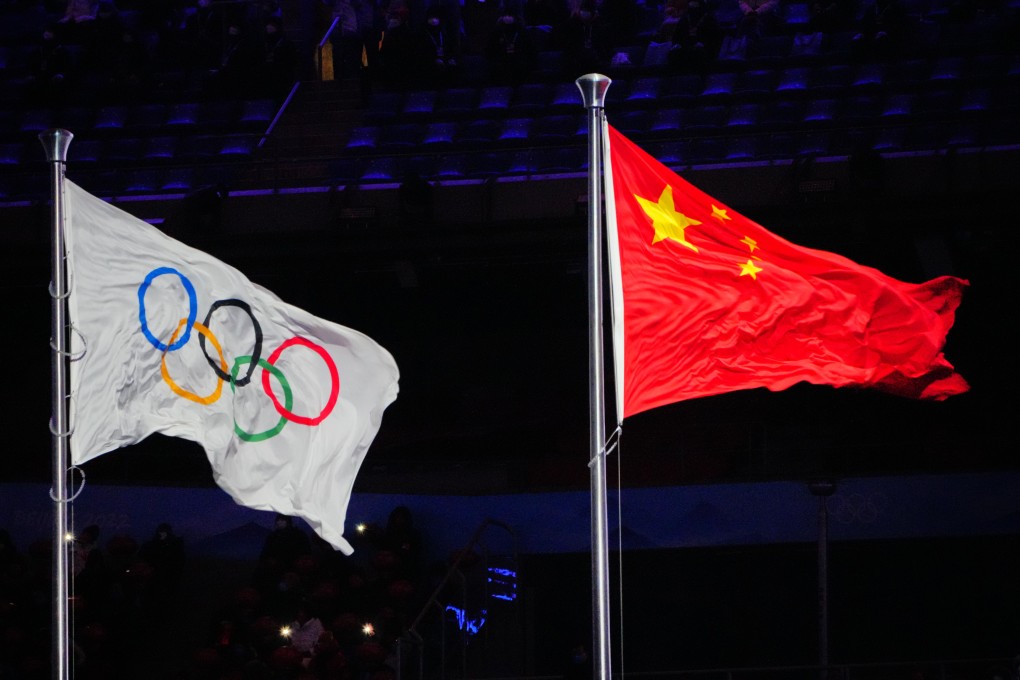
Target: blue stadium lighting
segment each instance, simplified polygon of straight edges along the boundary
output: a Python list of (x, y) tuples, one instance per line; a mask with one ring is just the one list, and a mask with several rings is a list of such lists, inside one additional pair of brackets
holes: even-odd
[(517, 572), (512, 569), (493, 567), (488, 567), (489, 575), (488, 582), (492, 591), (490, 596), (494, 599), (509, 601), (514, 601), (517, 596)]
[(447, 605), (444, 611), (452, 612), (458, 625), (458, 629), (465, 631), (470, 636), (476, 635), (484, 625), (486, 621), (486, 610), (481, 610), (479, 619), (469, 619), (466, 610), (458, 608), (453, 605)]

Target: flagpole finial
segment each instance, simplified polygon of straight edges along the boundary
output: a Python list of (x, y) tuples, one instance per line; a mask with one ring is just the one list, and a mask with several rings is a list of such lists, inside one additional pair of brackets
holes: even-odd
[(70, 131), (63, 129), (50, 129), (39, 134), (38, 137), (44, 148), (48, 162), (57, 162), (66, 163), (67, 157), (67, 152), (74, 135)]
[(604, 108), (605, 96), (609, 86), (612, 81), (609, 77), (596, 73), (589, 73), (577, 79), (575, 82), (581, 92), (582, 97), (585, 108), (589, 109), (594, 108)]

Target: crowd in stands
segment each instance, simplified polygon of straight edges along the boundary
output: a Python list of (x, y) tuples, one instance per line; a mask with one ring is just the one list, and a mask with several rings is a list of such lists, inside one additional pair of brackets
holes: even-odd
[[(646, 137), (678, 147), (650, 149), (667, 163), (841, 155), (863, 145), (878, 151), (1013, 144), (1012, 122), (1020, 102), (1020, 0), (660, 0), (409, 0), (302, 0), (200, 0), (3, 0), (0, 4), (0, 92), (14, 111), (1, 111), (0, 198), (37, 195), (41, 183), (21, 179), (22, 160), (37, 157), (36, 133), (61, 126), (76, 133), (70, 160), (91, 162), (94, 190), (111, 194), (190, 190), (232, 182), (263, 145), (265, 132), (296, 79), (315, 77), (316, 45), (332, 45), (332, 69), (341, 88), (360, 81), (364, 107), (363, 126), (346, 118), (328, 144), (316, 145), (339, 159), (329, 173), (337, 183), (394, 181), (413, 172), (426, 179), (577, 171), (583, 166), (575, 78), (593, 70), (613, 76), (614, 125), (640, 142)], [(248, 122), (210, 104), (253, 102), (264, 112)], [(110, 103), (125, 105), (112, 122), (97, 123)], [(167, 112), (202, 102), (199, 116)], [(548, 151), (521, 159), (513, 153), (520, 147)], [(119, 167), (146, 166), (128, 175), (107, 169), (111, 162)], [(567, 97), (550, 96), (547, 86), (554, 84), (567, 87)], [(416, 94), (431, 94), (435, 102), (418, 105)], [(411, 152), (428, 156), (420, 163), (409, 160)]]
[(529, 80), (555, 60), (563, 77), (629, 65), (688, 70), (706, 69), (715, 61), (744, 57), (763, 39), (788, 37), (796, 54), (816, 53), (835, 40), (846, 40), (849, 48), (869, 57), (891, 57), (901, 52), (918, 22), (973, 27), (985, 50), (991, 41), (1007, 45), (1018, 35), (1018, 12), (1011, 0), (668, 0), (656, 5), (646, 0), (320, 0), (284, 13), (279, 0), (9, 0), (0, 10), (6, 18), (6, 85), (32, 101), (47, 104), (64, 102), (69, 93), (99, 100), (142, 98), (162, 89), (173, 91), (184, 83), (214, 96), (280, 95), (297, 78), (307, 75), (316, 36), (290, 37), (300, 33), (283, 18), (310, 11), (336, 22), (330, 35), (338, 75), (357, 75), (390, 85), (439, 87), (464, 80), (514, 84)]
[[(938, 36), (917, 27), (921, 24), (972, 31), (976, 48), (986, 50), (995, 45), (1007, 48), (1018, 35), (1018, 11), (1008, 0), (700, 0), (666, 0), (659, 5), (639, 0), (402, 0), (335, 0), (332, 13), (338, 22), (332, 36), (341, 73), (373, 68), (375, 79), (393, 85), (441, 87), (459, 79), (478, 84), (516, 84), (534, 79), (539, 72), (571, 80), (579, 74), (628, 66), (657, 68), (658, 72), (683, 71), (704, 72), (720, 61), (743, 59), (757, 52), (762, 41), (779, 40), (793, 55), (816, 55), (840, 40), (851, 55), (866, 59), (888, 59), (900, 56), (926, 39), (937, 43)], [(551, 71), (549, 61), (554, 60), (559, 68)]]
[(61, 8), (43, 3), (10, 3), (0, 8), (5, 19), (4, 88), (11, 98), (36, 106), (143, 101), (163, 94), (168, 100), (196, 94), (213, 97), (281, 96), (297, 78), (298, 52), (295, 43), (286, 34), (279, 6), (273, 2), (215, 2), (208, 0), (137, 2), (130, 0), (70, 0)]
[[(197, 607), (188, 583), (202, 578), (186, 553), (184, 540), (167, 524), (161, 524), (150, 539), (140, 544), (122, 532), (103, 541), (100, 526), (88, 526), (76, 537), (72, 553), (73, 675), (84, 680), (173, 677), (200, 680), (279, 678), (387, 680), (394, 677), (396, 641), (421, 609), (423, 598), (435, 587), (422, 563), (422, 540), (407, 507), (395, 508), (384, 526), (369, 526), (356, 539), (356, 555), (346, 557), (284, 515), (279, 517), (260, 554), (248, 556), (247, 563), (255, 566), (248, 576), (241, 573), (208, 609), (216, 610), (209, 621), (192, 622), (189, 613)], [(49, 540), (41, 540), (22, 553), (4, 530), (0, 530), (0, 677), (30, 680), (49, 677), (51, 576)], [(183, 650), (184, 658), (159, 658), (170, 648), (182, 653), (179, 638), (198, 637), (198, 646)], [(205, 629), (191, 636), (188, 625), (197, 625)]]

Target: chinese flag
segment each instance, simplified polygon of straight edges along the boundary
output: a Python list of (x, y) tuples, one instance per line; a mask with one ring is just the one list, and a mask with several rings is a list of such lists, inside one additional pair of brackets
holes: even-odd
[(943, 356), (942, 349), (967, 281), (947, 276), (921, 284), (905, 283), (831, 253), (797, 246), (777, 236), (681, 179), (614, 129), (608, 127), (609, 163), (606, 168), (610, 254), (614, 292), (614, 326), (618, 397), (623, 417), (676, 401), (756, 387), (780, 391), (800, 381), (835, 386), (870, 386), (909, 397), (938, 400), (967, 391), (968, 385)]

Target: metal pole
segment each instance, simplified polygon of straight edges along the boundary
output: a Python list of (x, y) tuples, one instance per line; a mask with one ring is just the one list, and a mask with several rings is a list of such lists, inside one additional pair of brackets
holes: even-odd
[(837, 484), (828, 480), (817, 480), (809, 483), (809, 489), (818, 499), (817, 556), (818, 594), (818, 662), (820, 669), (820, 677), (824, 680), (828, 675), (829, 658), (828, 607), (828, 527), (827, 498), (835, 492)]
[(590, 450), (591, 526), (592, 546), (593, 612), (593, 670), (595, 680), (606, 680), (611, 677), (611, 645), (610, 634), (608, 537), (604, 405), (604, 373), (602, 333), (602, 219), (602, 135), (605, 95), (611, 82), (609, 78), (600, 74), (587, 74), (575, 80), (587, 110), (589, 171), (588, 176), (588, 263)]
[(52, 230), (51, 243), (51, 319), (52, 419), (50, 424), (52, 436), (53, 485), (51, 493), (54, 503), (54, 523), (52, 573), (53, 578), (52, 679), (64, 680), (70, 677), (70, 644), (68, 608), (68, 522), (66, 477), (68, 456), (68, 407), (67, 374), (68, 341), (66, 300), (67, 292), (64, 239), (64, 175), (67, 151), (73, 135), (65, 130), (56, 129), (44, 132), (39, 135), (51, 167)]

